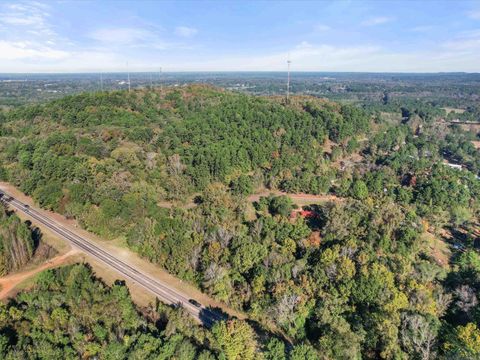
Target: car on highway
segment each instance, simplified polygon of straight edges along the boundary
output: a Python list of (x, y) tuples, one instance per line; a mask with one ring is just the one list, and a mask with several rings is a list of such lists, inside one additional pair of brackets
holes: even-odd
[(3, 193), (0, 193), (0, 200), (2, 200), (6, 202), (9, 202), (13, 199), (7, 195)]
[(197, 301), (193, 299), (189, 299), (188, 301), (190, 301), (188, 302), (198, 308), (201, 308), (201, 304)]

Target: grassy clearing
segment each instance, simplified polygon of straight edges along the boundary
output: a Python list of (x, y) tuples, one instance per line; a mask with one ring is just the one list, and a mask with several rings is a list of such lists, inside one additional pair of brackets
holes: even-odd
[(427, 249), (426, 248), (427, 253), (434, 259), (436, 263), (446, 269), (449, 269), (449, 262), (451, 255), (451, 251), (448, 244), (443, 240), (431, 233), (427, 232), (422, 235), (425, 241)]
[(461, 114), (465, 112), (465, 109), (456, 108), (448, 107), (443, 107), (445, 108), (441, 108), (445, 110), (447, 114), (452, 113), (452, 112), (456, 114)]

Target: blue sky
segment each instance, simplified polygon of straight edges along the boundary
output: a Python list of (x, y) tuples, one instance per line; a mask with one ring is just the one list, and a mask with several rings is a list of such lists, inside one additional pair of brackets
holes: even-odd
[(68, 72), (91, 71), (125, 71), (127, 61), (131, 71), (157, 71), (160, 66), (166, 71), (276, 71), (285, 69), (287, 57), (291, 58), (293, 71), (340, 71), (419, 72), (458, 71), (480, 72), (480, 1), (362, 1), (358, 0), (342, 1), (176, 1), (13, 1), (3, 0), (0, 4), (0, 72)]

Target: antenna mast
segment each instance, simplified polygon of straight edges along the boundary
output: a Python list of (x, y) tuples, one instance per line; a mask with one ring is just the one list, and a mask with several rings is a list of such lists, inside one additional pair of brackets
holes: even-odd
[(289, 101), (290, 83), (290, 64), (291, 66), (290, 55), (287, 61), (288, 70), (287, 75), (287, 88), (286, 99), (286, 103), (290, 102)]
[(128, 61), (127, 63), (127, 68), (128, 84), (128, 91), (129, 93), (131, 89), (130, 82), (130, 74), (128, 65)]
[(163, 90), (162, 75), (162, 67), (160, 67), (159, 70), (159, 78), (160, 86), (160, 90), (163, 94)]

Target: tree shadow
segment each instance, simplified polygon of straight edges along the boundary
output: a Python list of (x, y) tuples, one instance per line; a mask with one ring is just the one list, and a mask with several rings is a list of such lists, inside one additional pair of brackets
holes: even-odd
[(269, 340), (275, 337), (285, 343), (287, 350), (291, 350), (293, 346), (293, 341), (280, 330), (276, 331), (265, 329), (258, 321), (247, 319), (246, 322), (253, 328), (255, 332), (259, 337), (261, 343), (265, 343)]
[(207, 328), (211, 328), (216, 322), (221, 321), (225, 321), (231, 318), (230, 317), (230, 316), (220, 308), (219, 307), (215, 307), (209, 306), (210, 307), (202, 308), (199, 313), (199, 318), (203, 325), (207, 327)]
[(31, 230), (31, 234), (34, 246), (34, 249), (38, 249), (39, 246), (42, 239), (43, 235), (41, 231), (38, 227), (31, 227), (31, 223), (30, 225), (27, 224)]
[[(265, 342), (273, 337), (276, 337), (283, 341), (286, 345), (289, 349), (293, 344), (292, 340), (288, 338), (285, 334), (280, 331), (273, 331), (265, 328), (257, 321), (250, 319), (245, 319), (244, 321), (251, 326), (254, 331), (260, 338), (261, 342)], [(233, 319), (238, 319), (237, 317), (231, 316), (218, 307), (208, 307), (200, 310), (200, 319), (206, 328), (211, 328), (217, 321), (225, 321)], [(212, 322), (212, 314), (218, 319)]]
[(476, 243), (478, 244), (477, 237), (470, 233), (470, 232), (467, 228), (463, 227), (457, 228), (452, 227), (448, 227), (448, 230), (453, 238), (449, 239), (444, 238), (445, 242), (446, 241), (456, 249), (459, 250), (464, 250), (465, 246), (470, 248), (474, 247)]
[(305, 222), (309, 228), (313, 231), (317, 231), (321, 229), (325, 226), (326, 222), (326, 218), (324, 210), (322, 206), (315, 204), (311, 204), (313, 205), (309, 205), (303, 206), (303, 210), (309, 211), (313, 213), (311, 214), (313, 215), (305, 217)]
[(5, 337), (7, 340), (8, 345), (13, 346), (17, 345), (18, 339), (18, 334), (16, 330), (10, 325), (6, 325), (6, 326), (0, 329), (0, 335)]

